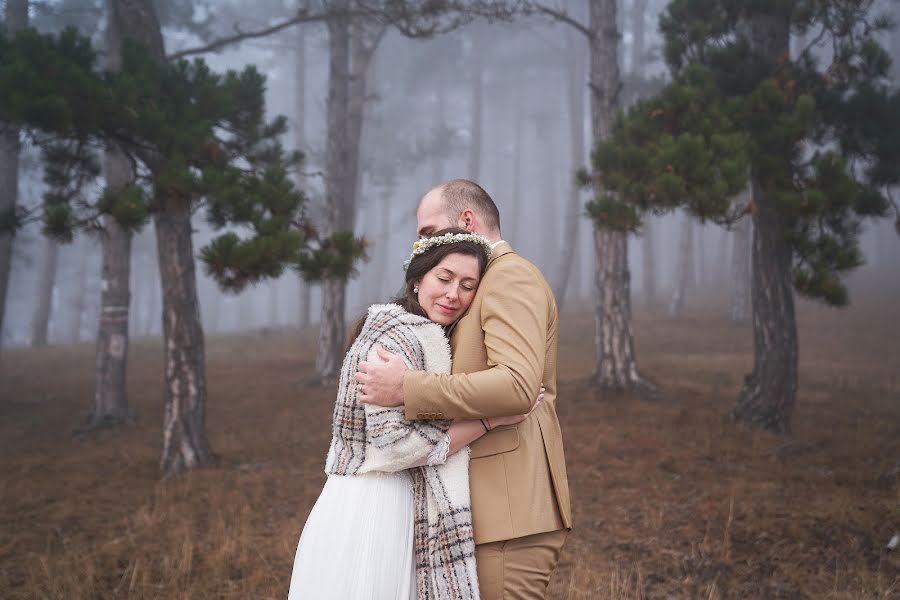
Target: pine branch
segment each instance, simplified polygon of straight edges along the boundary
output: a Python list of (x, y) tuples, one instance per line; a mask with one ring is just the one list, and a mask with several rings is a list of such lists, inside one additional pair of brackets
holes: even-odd
[(268, 36), (293, 26), (303, 23), (318, 22), (333, 18), (353, 17), (362, 13), (355, 11), (316, 13), (311, 13), (305, 10), (300, 10), (293, 17), (262, 29), (253, 31), (241, 31), (237, 23), (234, 27), (236, 34), (219, 38), (205, 45), (179, 51), (167, 56), (167, 60), (176, 60), (187, 56), (212, 52), (216, 51), (228, 46), (250, 39)]
[(551, 7), (541, 3), (530, 3), (530, 8), (537, 13), (546, 15), (554, 19), (572, 27), (590, 39), (594, 37), (594, 33), (590, 28), (571, 16), (563, 9)]
[[(189, 56), (217, 51), (223, 48), (246, 40), (268, 36), (301, 23), (320, 22), (332, 19), (363, 17), (397, 28), (407, 38), (426, 38), (451, 31), (480, 17), (489, 20), (508, 20), (520, 12), (529, 12), (518, 0), (507, 2), (498, 2), (490, 0), (458, 0), (439, 3), (436, 8), (428, 4), (410, 6), (405, 3), (387, 3), (380, 1), (359, 1), (354, 3), (353, 8), (343, 11), (326, 10), (319, 12), (301, 9), (292, 17), (265, 28), (251, 31), (243, 31), (235, 24), (235, 34), (217, 39), (205, 45), (179, 51), (169, 55), (167, 60), (175, 60)], [(441, 19), (449, 16), (449, 20), (442, 23)]]

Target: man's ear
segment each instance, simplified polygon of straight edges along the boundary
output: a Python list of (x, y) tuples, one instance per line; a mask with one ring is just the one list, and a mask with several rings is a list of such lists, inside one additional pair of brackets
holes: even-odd
[(470, 209), (465, 209), (461, 214), (459, 220), (460, 221), (459, 226), (469, 232), (474, 232), (476, 225), (476, 216), (474, 212)]

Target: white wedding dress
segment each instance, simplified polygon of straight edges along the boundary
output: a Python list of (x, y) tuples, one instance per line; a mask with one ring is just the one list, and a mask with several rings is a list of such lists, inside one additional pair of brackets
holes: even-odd
[(408, 471), (394, 473), (369, 473), (349, 476), (329, 475), (322, 491), (309, 516), (298, 543), (290, 585), (289, 600), (416, 600), (413, 523), (414, 515), (413, 481)]

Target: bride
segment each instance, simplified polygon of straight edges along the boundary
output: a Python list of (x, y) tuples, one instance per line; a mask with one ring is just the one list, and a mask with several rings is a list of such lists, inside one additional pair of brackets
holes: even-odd
[(479, 599), (469, 493), (467, 445), (497, 426), (519, 423), (528, 415), (477, 420), (406, 421), (403, 407), (386, 409), (357, 402), (358, 390), (353, 378), (358, 362), (376, 360), (379, 347), (403, 356), (409, 368), (450, 373), (450, 346), (444, 330), (462, 316), (471, 303), (490, 256), (490, 245), (484, 237), (453, 227), (416, 242), (406, 268), (405, 294), (389, 304), (371, 306), (360, 324), (342, 365), (332, 424), (333, 435), (326, 461), (327, 481), (303, 529), (296, 552), (288, 600), (308, 599), (325, 600)]

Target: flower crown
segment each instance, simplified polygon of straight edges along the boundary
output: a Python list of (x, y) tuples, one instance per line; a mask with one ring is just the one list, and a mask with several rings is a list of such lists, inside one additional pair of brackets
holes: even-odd
[(413, 250), (408, 259), (404, 262), (403, 269), (407, 270), (411, 262), (415, 257), (424, 253), (433, 248), (441, 245), (462, 242), (473, 242), (479, 245), (484, 251), (489, 258), (492, 251), (490, 242), (482, 235), (475, 233), (447, 233), (441, 235), (417, 240), (412, 244)]

